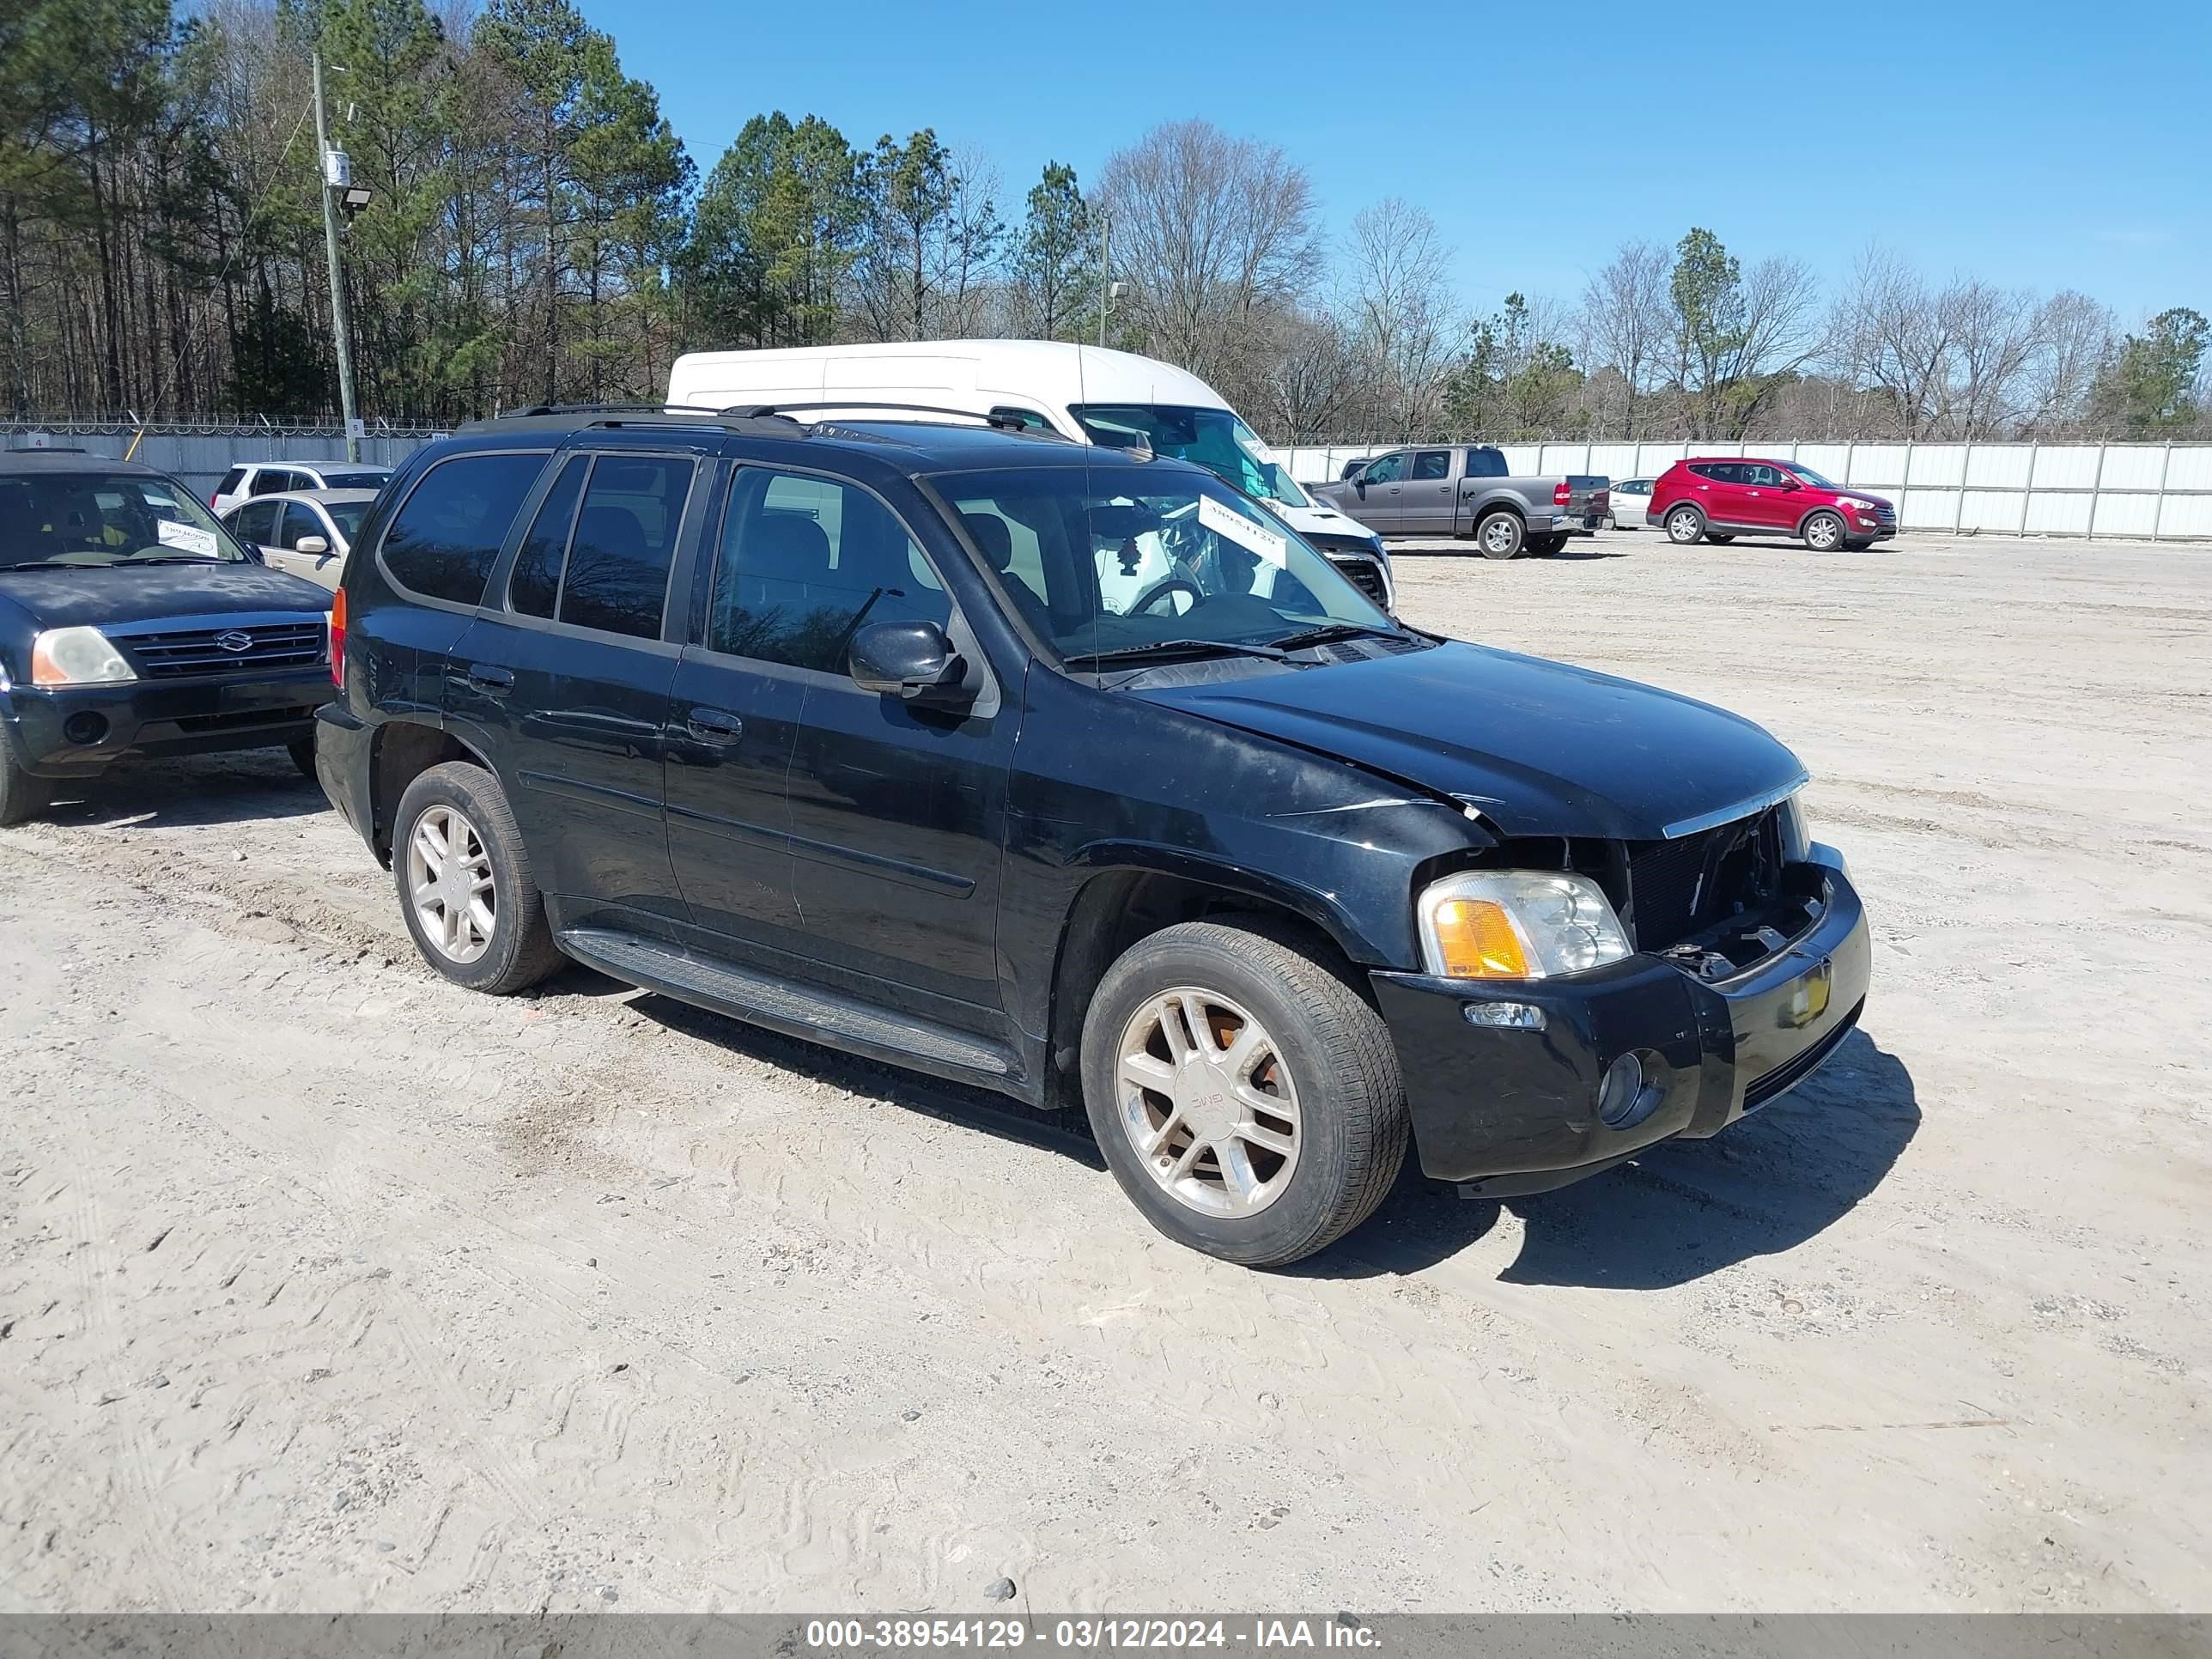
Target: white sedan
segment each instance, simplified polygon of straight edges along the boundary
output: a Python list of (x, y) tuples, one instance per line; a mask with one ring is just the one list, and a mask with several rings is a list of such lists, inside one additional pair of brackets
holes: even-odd
[(1613, 481), (1610, 486), (1611, 505), (1610, 527), (1618, 530), (1648, 529), (1646, 515), (1656, 480), (1650, 477)]
[(264, 563), (335, 590), (353, 538), (378, 490), (362, 488), (292, 491), (245, 499), (221, 515), (235, 537), (261, 554)]

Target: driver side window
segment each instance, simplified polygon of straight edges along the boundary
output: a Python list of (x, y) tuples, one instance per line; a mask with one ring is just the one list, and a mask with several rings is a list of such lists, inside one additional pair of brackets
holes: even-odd
[(1406, 455), (1401, 452), (1382, 456), (1369, 465), (1362, 476), (1365, 482), (1371, 483), (1388, 483), (1400, 481), (1403, 475)]
[(945, 627), (951, 607), (939, 578), (903, 525), (882, 501), (866, 490), (834, 480), (746, 467), (733, 480), (708, 615), (706, 644), (714, 651), (841, 674), (850, 638), (865, 623), (886, 621), (929, 621)]

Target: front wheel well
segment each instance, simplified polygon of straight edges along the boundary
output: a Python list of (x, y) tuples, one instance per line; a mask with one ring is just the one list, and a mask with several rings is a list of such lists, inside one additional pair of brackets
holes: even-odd
[(393, 720), (378, 726), (373, 743), (370, 769), (372, 841), (378, 858), (388, 866), (392, 855), (393, 830), (398, 805), (413, 780), (434, 766), (453, 760), (485, 765), (482, 757), (447, 731), (411, 720)]
[(1322, 927), (1291, 908), (1255, 895), (1198, 878), (1146, 871), (1114, 871), (1095, 876), (1079, 893), (1064, 927), (1055, 968), (1050, 1012), (1045, 1104), (1081, 1110), (1080, 1057), (1084, 1024), (1096, 989), (1112, 964), (1141, 939), (1180, 923), (1205, 920), (1249, 926), (1298, 948), (1371, 1001), (1371, 989), (1341, 945)]

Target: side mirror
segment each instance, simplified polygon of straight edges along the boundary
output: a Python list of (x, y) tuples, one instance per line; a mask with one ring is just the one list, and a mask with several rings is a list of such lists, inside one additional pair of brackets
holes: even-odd
[(864, 626), (854, 635), (848, 651), (848, 670), (854, 682), (865, 690), (898, 696), (902, 702), (920, 707), (960, 708), (974, 701), (964, 684), (968, 666), (938, 624), (927, 622), (885, 622)]
[(327, 554), (330, 550), (330, 544), (325, 538), (312, 534), (300, 538), (295, 544), (293, 550), (304, 555), (319, 556)]
[(1364, 499), (1367, 492), (1367, 481), (1364, 474), (1355, 476), (1352, 481), (1356, 491), (1359, 497)]

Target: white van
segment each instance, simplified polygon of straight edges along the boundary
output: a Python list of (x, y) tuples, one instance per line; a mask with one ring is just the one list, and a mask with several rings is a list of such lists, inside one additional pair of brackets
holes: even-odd
[(1201, 465), (1268, 507), (1385, 609), (1395, 610), (1395, 582), (1381, 539), (1360, 523), (1308, 495), (1218, 393), (1197, 377), (1172, 365), (1132, 354), (1067, 343), (1012, 340), (970, 340), (688, 353), (671, 368), (669, 404), (720, 410), (735, 405), (829, 404), (795, 411), (805, 418), (930, 419), (927, 413), (860, 408), (868, 404), (919, 404), (1014, 422), (1080, 442), (1127, 448), (1147, 443), (1154, 453)]

